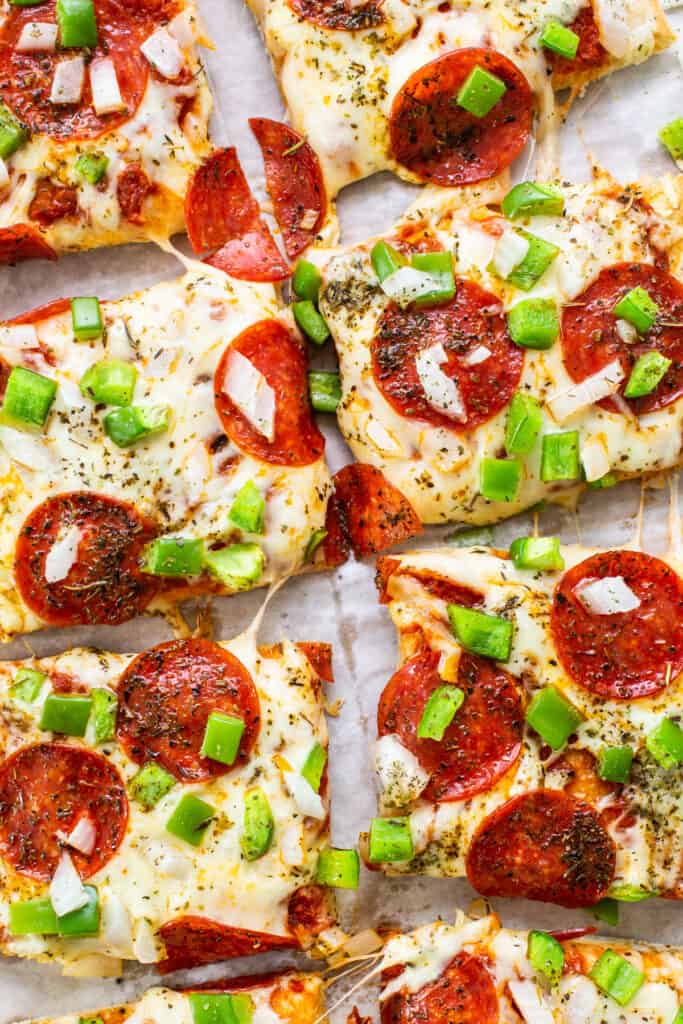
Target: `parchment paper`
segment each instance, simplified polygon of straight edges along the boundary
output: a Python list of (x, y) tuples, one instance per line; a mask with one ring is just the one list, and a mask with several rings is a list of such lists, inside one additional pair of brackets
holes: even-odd
[[(348, 564), (335, 574), (319, 574), (290, 581), (271, 601), (263, 627), (264, 643), (282, 638), (328, 641), (334, 645), (337, 682), (332, 695), (345, 701), (339, 718), (330, 720), (333, 842), (351, 847), (376, 811), (371, 753), (377, 697), (396, 665), (396, 641), (387, 612), (377, 605), (372, 562)], [(656, 140), (657, 128), (683, 113), (683, 74), (675, 48), (637, 69), (621, 72), (592, 87), (573, 111), (563, 133), (563, 175), (578, 181), (588, 179), (591, 157), (623, 181), (673, 170), (673, 165)], [(246, 123), (249, 115), (282, 116), (282, 106), (267, 58), (250, 15), (241, 0), (200, 0), (200, 7), (218, 49), (205, 56), (216, 98), (215, 141), (237, 145), (245, 171), (260, 198), (264, 198), (261, 156)], [(183, 272), (178, 262), (151, 246), (131, 246), (62, 258), (57, 266), (30, 263), (0, 270), (0, 315), (4, 318), (62, 295), (83, 294), (116, 297)], [(29, 1017), (91, 1009), (134, 998), (159, 980), (155, 970), (129, 965), (122, 980), (87, 980), (63, 978), (56, 967), (9, 960), (0, 962), (0, 1024)], [(364, 871), (358, 894), (342, 893), (339, 900), (345, 927), (355, 929), (391, 923), (407, 927), (466, 908), (475, 895), (465, 880), (389, 879)], [(541, 513), (540, 531), (603, 546), (628, 543), (636, 532), (641, 487), (629, 484), (584, 499), (576, 515), (552, 508)], [(338, 202), (345, 241), (352, 242), (388, 228), (414, 196), (416, 191), (383, 174), (346, 190)], [(144, 619), (122, 627), (48, 631), (0, 649), (3, 658), (50, 654), (79, 643), (135, 652), (171, 636), (161, 620)], [(658, 900), (622, 907), (620, 926), (604, 932), (683, 944), (683, 906)], [(569, 927), (594, 923), (589, 915), (525, 901), (495, 901), (504, 923), (514, 926)], [(244, 629), (262, 604), (263, 590), (215, 602), (214, 615), (217, 638), (228, 638)], [(255, 972), (286, 964), (315, 967), (303, 956), (273, 954), (173, 976), (173, 983)], [(643, 547), (656, 554), (668, 544), (669, 486), (646, 492)], [(329, 417), (325, 418), (328, 457), (333, 470), (351, 460)], [(519, 517), (495, 529), (500, 546), (529, 530), (529, 517)], [(433, 529), (421, 540), (421, 547), (438, 541), (448, 530)], [(672, 23), (683, 33), (683, 10), (671, 14)], [(340, 1022), (351, 1007), (344, 1007), (333, 1018)], [(527, 160), (523, 157), (517, 167), (521, 176)], [(373, 999), (360, 1001), (371, 1012)], [(321, 363), (333, 359), (327, 351)]]

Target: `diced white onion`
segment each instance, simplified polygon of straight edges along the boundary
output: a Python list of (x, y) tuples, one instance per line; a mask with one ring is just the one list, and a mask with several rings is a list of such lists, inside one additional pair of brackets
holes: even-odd
[(53, 461), (45, 439), (33, 436), (0, 424), (0, 442), (11, 459), (16, 462), (34, 471), (41, 471), (50, 468)]
[(301, 867), (305, 862), (305, 858), (302, 841), (303, 837), (301, 824), (295, 823), (291, 823), (284, 828), (280, 834), (279, 843), (280, 854), (284, 863), (293, 867)]
[(55, 52), (56, 46), (58, 29), (56, 23), (42, 22), (28, 22), (23, 28), (15, 49), (19, 52)]
[(39, 347), (39, 342), (37, 333), (34, 325), (30, 324), (18, 325), (0, 327), (0, 347), (16, 349), (30, 349)]
[(197, 14), (188, 9), (174, 17), (168, 25), (168, 30), (183, 48), (188, 48), (193, 44), (198, 35)]
[(463, 357), (461, 361), (468, 366), (480, 365), (479, 364), (489, 359), (492, 354), (490, 350), (485, 345), (478, 345), (469, 353)]
[(133, 349), (130, 336), (124, 318), (118, 318), (106, 327), (106, 342), (108, 353), (110, 357), (126, 361), (130, 359), (133, 354)]
[(532, 980), (519, 980), (515, 979), (508, 982), (508, 988), (521, 1015), (527, 1024), (554, 1024), (554, 1017), (542, 999), (537, 986)]
[(10, 182), (10, 177), (8, 168), (6, 163), (4, 159), (0, 158), (0, 189), (6, 189)]
[(505, 281), (513, 271), (525, 258), (529, 249), (529, 241), (513, 230), (506, 230), (496, 243), (493, 256), (493, 266), (497, 275)]
[(301, 218), (299, 223), (299, 227), (304, 230), (310, 230), (314, 228), (317, 222), (319, 215), (319, 211), (312, 209), (306, 209)]
[(50, 99), (53, 104), (64, 105), (70, 105), (79, 103), (82, 95), (85, 75), (85, 62), (83, 56), (78, 56), (60, 61), (56, 66), (51, 91)]
[(178, 880), (184, 880), (188, 878), (193, 865), (187, 856), (164, 841), (150, 840), (145, 847), (145, 855), (152, 863), (158, 872)]
[(401, 456), (405, 454), (403, 447), (390, 431), (389, 432), (379, 420), (371, 414), (367, 416), (364, 434), (366, 438), (381, 452), (388, 455)]
[(162, 26), (153, 32), (140, 47), (142, 53), (150, 64), (164, 77), (168, 79), (176, 79), (184, 67), (184, 56), (177, 40), (166, 28)]
[(51, 583), (59, 582), (67, 577), (77, 558), (78, 549), (82, 536), (82, 531), (78, 526), (72, 525), (58, 535), (57, 539), (48, 552), (45, 561), (44, 574), (46, 582)]
[(439, 285), (439, 280), (433, 275), (410, 266), (402, 266), (382, 281), (380, 286), (385, 294), (403, 308), (421, 297), (434, 291)]
[(603, 441), (597, 438), (592, 438), (581, 445), (580, 456), (586, 479), (589, 482), (600, 479), (608, 473), (611, 467), (607, 451)]
[(401, 806), (417, 799), (430, 780), (430, 775), (422, 766), (414, 754), (403, 745), (396, 734), (390, 734), (380, 737), (375, 746), (375, 766), (382, 788), (385, 801), (395, 806)]
[(622, 342), (626, 344), (634, 344), (638, 339), (638, 332), (634, 325), (628, 321), (623, 319), (617, 319), (616, 324), (616, 330)]
[(234, 348), (230, 352), (227, 369), (223, 386), (223, 391), (249, 421), (255, 429), (270, 441), (274, 441), (276, 400), (275, 393), (259, 370), (244, 356)]
[(323, 802), (319, 794), (315, 792), (306, 779), (297, 772), (284, 772), (283, 777), (286, 785), (300, 812), (306, 816), (323, 821), (327, 815)]
[(642, 602), (626, 583), (622, 576), (606, 577), (581, 585), (576, 592), (581, 602), (589, 611), (599, 615), (612, 615), (632, 611), (638, 608)]
[(132, 933), (130, 916), (123, 899), (108, 890), (102, 902), (101, 941), (102, 947), (120, 955), (130, 955), (132, 942)]
[(561, 423), (585, 408), (615, 394), (625, 374), (620, 361), (616, 359), (591, 376), (550, 398), (547, 403), (552, 415), (557, 422)]
[(456, 380), (446, 375), (439, 367), (447, 361), (448, 357), (441, 343), (437, 342), (429, 347), (420, 351), (415, 359), (415, 363), (419, 379), (428, 402), (435, 410), (460, 421), (466, 421), (467, 417), (463, 401)]
[(564, 1016), (567, 1024), (591, 1024), (596, 1019), (595, 1015), (598, 1008), (599, 996), (597, 988), (591, 980), (585, 976), (572, 974), (564, 977), (560, 983), (560, 996), (564, 1010)]
[(78, 821), (69, 834), (67, 835), (60, 831), (57, 832), (57, 837), (63, 842), (86, 856), (90, 856), (94, 849), (97, 835), (96, 827), (92, 820), (89, 816), (83, 815)]
[(73, 863), (69, 854), (63, 852), (49, 888), (49, 894), (52, 905), (57, 916), (61, 917), (85, 906), (88, 902), (88, 894)]
[(632, 45), (631, 36), (631, 29), (623, 0), (595, 0), (594, 12), (599, 31), (600, 40), (607, 51), (615, 58), (622, 59), (626, 57)]
[(97, 114), (102, 115), (123, 110), (127, 107), (122, 98), (115, 66), (112, 58), (99, 58), (90, 63), (90, 80), (94, 107)]
[(158, 954), (157, 941), (152, 927), (146, 919), (139, 919), (135, 925), (135, 932), (132, 945), (134, 956), (138, 962), (147, 964), (156, 962), (159, 958)]

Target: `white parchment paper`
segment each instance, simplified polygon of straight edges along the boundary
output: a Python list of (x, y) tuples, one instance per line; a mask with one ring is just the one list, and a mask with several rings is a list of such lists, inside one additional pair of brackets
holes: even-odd
[[(328, 641), (334, 645), (337, 682), (332, 696), (344, 699), (340, 716), (330, 721), (333, 842), (352, 846), (376, 810), (371, 756), (376, 706), (380, 691), (396, 666), (396, 641), (387, 612), (376, 603), (373, 562), (350, 563), (337, 572), (291, 580), (271, 601), (263, 627), (264, 643), (282, 638)], [(683, 74), (675, 48), (638, 69), (618, 73), (591, 88), (573, 112), (563, 134), (563, 175), (576, 180), (588, 179), (592, 158), (622, 180), (672, 171), (671, 162), (656, 140), (657, 128), (683, 113)], [(264, 198), (262, 162), (246, 121), (251, 115), (282, 117), (282, 107), (268, 61), (250, 15), (241, 0), (200, 0), (200, 6), (217, 48), (206, 59), (216, 98), (215, 140), (238, 146), (243, 165), (258, 195)], [(0, 269), (0, 317), (4, 318), (62, 295), (94, 294), (111, 299), (183, 272), (177, 261), (151, 246), (131, 246), (63, 258), (56, 266), (43, 263)], [(9, 960), (0, 963), (0, 1024), (24, 1018), (85, 1010), (132, 999), (159, 980), (154, 970), (129, 965), (122, 980), (87, 980), (63, 978), (56, 967)], [(359, 893), (340, 895), (343, 921), (350, 930), (390, 923), (409, 927), (468, 906), (475, 894), (464, 880), (388, 879), (364, 871)], [(641, 493), (638, 485), (623, 485), (585, 498), (576, 515), (550, 508), (541, 514), (541, 531), (604, 546), (629, 543), (637, 529)], [(122, 627), (48, 631), (0, 649), (3, 658), (50, 654), (79, 643), (135, 652), (171, 636), (163, 621), (144, 619)], [(352, 242), (388, 228), (416, 192), (385, 174), (347, 189), (338, 202), (345, 241)], [(683, 906), (656, 900), (643, 905), (622, 905), (621, 925), (606, 932), (683, 945)], [(593, 923), (590, 914), (520, 901), (496, 901), (495, 908), (509, 926), (570, 927)], [(265, 596), (259, 591), (215, 602), (214, 616), (217, 638), (228, 638), (246, 628)], [(668, 547), (669, 488), (665, 485), (645, 493), (644, 548), (655, 553)], [(251, 973), (286, 964), (310, 965), (306, 958), (273, 954), (174, 976), (172, 982)], [(329, 417), (324, 426), (328, 439), (328, 457), (333, 470), (351, 460)], [(495, 530), (500, 546), (529, 530), (529, 517), (518, 517)], [(449, 531), (433, 529), (421, 540), (421, 547), (436, 541)], [(683, 11), (670, 15), (675, 26), (683, 33)], [(334, 1015), (341, 1022), (350, 1006)], [(360, 1000), (371, 1013), (373, 1001)]]

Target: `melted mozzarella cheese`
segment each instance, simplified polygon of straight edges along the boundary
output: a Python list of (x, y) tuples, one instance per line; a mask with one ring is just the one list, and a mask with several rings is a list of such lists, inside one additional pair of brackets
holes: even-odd
[(427, 785), (431, 776), (422, 767), (417, 757), (402, 744), (396, 735), (388, 734), (378, 740), (375, 749), (375, 766), (382, 788), (384, 801), (389, 806), (398, 807), (414, 802)]

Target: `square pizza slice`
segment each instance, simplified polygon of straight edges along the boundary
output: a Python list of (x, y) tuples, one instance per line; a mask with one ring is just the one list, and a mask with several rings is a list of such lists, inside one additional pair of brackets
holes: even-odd
[(211, 148), (207, 134), (212, 101), (207, 78), (195, 47), (203, 35), (194, 0), (140, 0), (134, 3), (116, 3), (106, 0), (33, 0), (30, 4), (4, 0), (0, 4), (0, 263), (38, 257), (53, 259), (61, 252), (168, 237), (184, 228), (184, 198), (191, 176)]
[(609, 940), (589, 935), (581, 938), (581, 930), (551, 932), (504, 929), (494, 914), (475, 920), (459, 914), (454, 925), (441, 920), (418, 928), (412, 932), (390, 938), (385, 947), (382, 962), (384, 973), (380, 1000), (382, 1024), (416, 1024), (427, 1019), (432, 1024), (448, 1024), (455, 1021), (471, 1024), (587, 1024), (678, 1024), (683, 1018), (683, 949), (620, 939)]
[[(674, 37), (658, 0), (571, 0), (560, 5), (549, 0), (465, 0), (459, 3), (424, 0), (249, 0), (273, 63), (293, 128), (320, 158), (327, 195), (331, 201), (343, 186), (382, 170), (391, 170), (408, 181), (450, 186), (470, 184), (492, 177), (506, 169), (525, 147), (537, 118), (539, 135), (553, 147), (555, 90), (570, 89), (576, 95), (589, 82), (618, 68), (639, 62), (669, 45)], [(292, 152), (292, 189), (296, 189), (296, 158)]]
[(521, 182), (509, 191), (502, 181), (458, 192), (427, 191), (387, 237), (352, 248), (328, 261), (319, 305), (335, 340), (343, 383), (337, 418), (357, 461), (371, 465), (404, 495), (420, 522), (435, 524), (453, 521), (480, 524), (500, 520), (544, 500), (567, 502), (587, 486), (604, 488), (623, 478), (641, 476), (680, 465), (682, 455), (683, 389), (683, 274), (681, 238), (683, 177), (624, 187), (600, 172), (590, 184)]
[[(82, 648), (31, 662), (2, 662), (0, 675), (0, 950), (6, 955), (61, 963), (69, 974), (115, 974), (125, 959), (156, 965), (163, 972), (274, 949), (310, 949), (334, 926), (332, 892), (317, 880), (328, 878), (327, 734), (321, 684), (332, 675), (328, 645), (288, 643), (258, 648), (250, 631), (224, 644), (197, 638), (169, 641), (133, 657)], [(335, 851), (331, 859), (349, 875), (359, 874), (357, 853)]]
[(186, 275), (121, 300), (100, 303), (93, 296), (62, 300), (0, 325), (0, 473), (3, 502), (0, 517), (0, 638), (48, 626), (119, 623), (145, 611), (165, 611), (180, 599), (202, 593), (228, 593), (271, 582), (301, 568), (321, 539), (330, 480), (324, 457), (324, 439), (315, 424), (309, 403), (306, 353), (291, 319), (279, 306), (273, 285), (234, 280), (215, 268), (194, 264)]
[(240, 1024), (323, 1024), (325, 1017), (324, 984), (317, 975), (293, 972), (220, 980), (193, 989), (181, 990), (159, 987), (148, 990), (135, 1003), (100, 1009), (88, 1013), (37, 1019), (23, 1024), (152, 1024), (213, 1024), (217, 1021)]
[(377, 583), (400, 635), (400, 666), (379, 697), (376, 758), (383, 815), (374, 821), (365, 856), (391, 872), (466, 877), (482, 896), (524, 897), (574, 907), (592, 905), (606, 896), (630, 901), (656, 895), (674, 899), (683, 898), (683, 583), (680, 561), (635, 550), (592, 550), (578, 545), (561, 547), (557, 538), (531, 537), (514, 542), (509, 554), (485, 548), (427, 550), (379, 559)]

